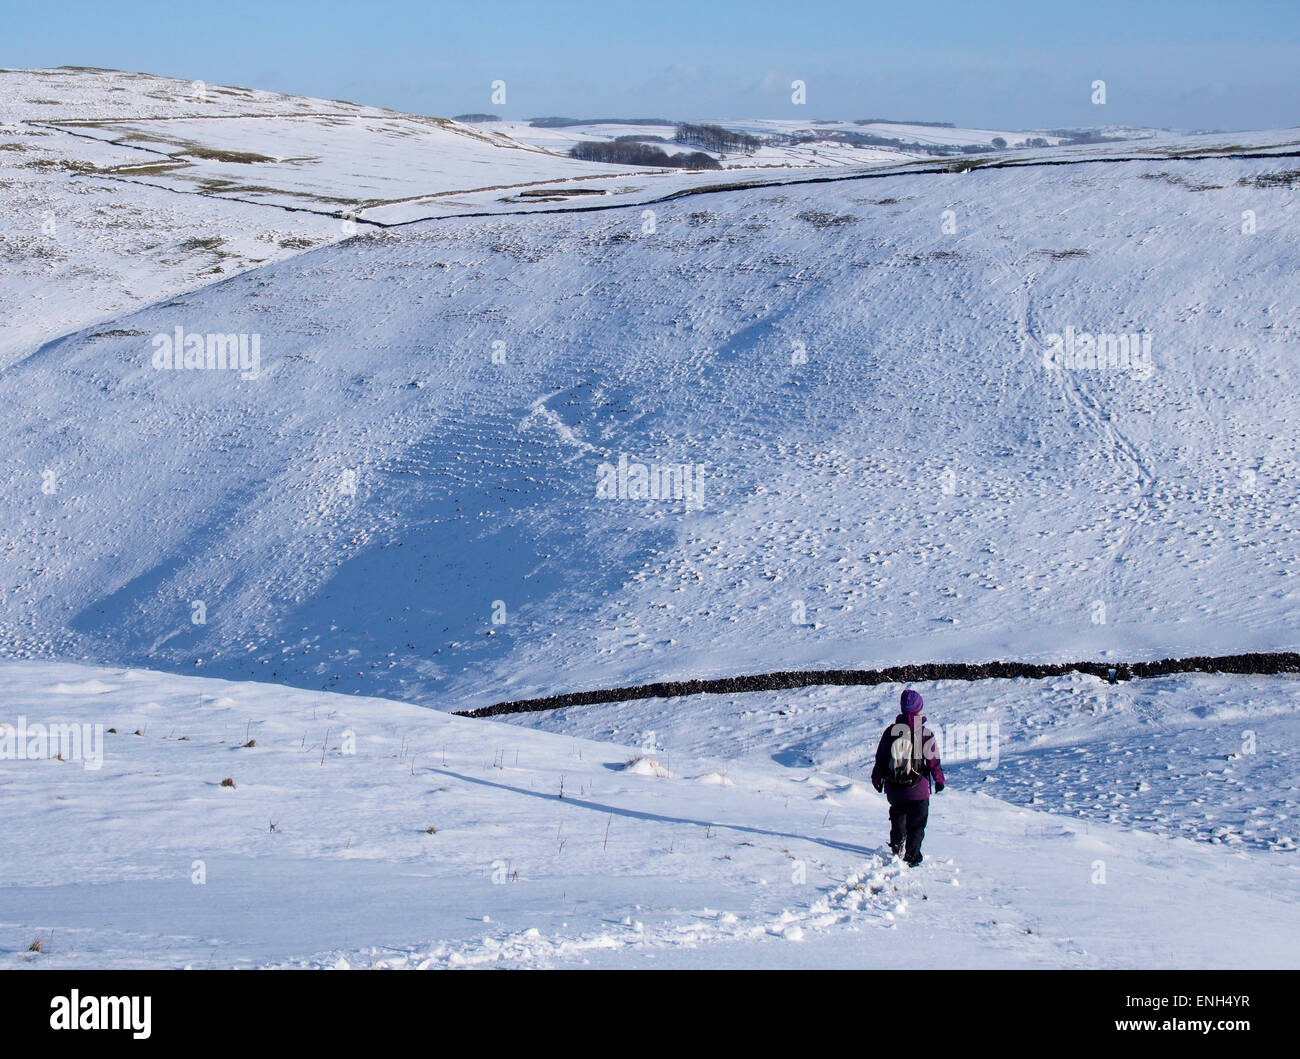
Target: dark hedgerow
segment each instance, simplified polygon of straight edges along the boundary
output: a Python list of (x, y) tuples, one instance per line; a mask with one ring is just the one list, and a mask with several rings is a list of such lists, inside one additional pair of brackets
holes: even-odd
[(659, 168), (680, 168), (696, 170), (720, 169), (721, 165), (709, 155), (702, 152), (682, 153), (670, 155), (660, 148), (639, 142), (599, 141), (582, 141), (572, 147), (568, 153), (571, 157), (588, 161)]

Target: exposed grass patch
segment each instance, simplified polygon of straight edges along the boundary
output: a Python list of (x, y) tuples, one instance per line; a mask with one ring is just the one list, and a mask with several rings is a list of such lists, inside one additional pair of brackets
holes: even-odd
[(253, 152), (227, 151), (195, 145), (187, 148), (179, 153), (185, 156), (206, 160), (240, 164), (274, 163), (277, 159)]
[(97, 172), (97, 168), (93, 164), (77, 160), (61, 159), (34, 159), (18, 163), (18, 168), (28, 168), (44, 172), (55, 171), (82, 173)]
[(1153, 180), (1162, 180), (1172, 185), (1183, 187), (1191, 191), (1201, 191), (1222, 189), (1223, 185), (1217, 184), (1200, 184), (1189, 181), (1177, 175), (1162, 171), (1160, 172), (1138, 174), (1140, 179)]
[(796, 214), (797, 218), (804, 221), (819, 230), (856, 223), (859, 219), (855, 216), (848, 214), (836, 214), (830, 211), (818, 210), (805, 210)]
[(1243, 177), (1238, 180), (1238, 184), (1242, 186), (1252, 186), (1257, 188), (1294, 187), (1300, 184), (1300, 169), (1258, 174), (1252, 177)]
[(1248, 147), (1238, 144), (1224, 146), (1195, 148), (1187, 150), (1180, 150), (1172, 149), (1162, 152), (1167, 158), (1192, 158), (1204, 155), (1225, 154), (1250, 151)]
[[(909, 255), (906, 260), (915, 264), (921, 264), (929, 261), (950, 259), (960, 257), (958, 251), (946, 250), (937, 250), (926, 253)], [(855, 263), (853, 267), (870, 267), (868, 263)]]
[(1089, 256), (1089, 250), (1082, 248), (1072, 248), (1060, 250), (1055, 250), (1048, 248), (1041, 248), (1034, 251), (1034, 253), (1048, 256), (1055, 260), (1059, 260), (1076, 257), (1084, 257)]
[(284, 188), (238, 183), (225, 178), (199, 177), (194, 180), (203, 194), (216, 195), (262, 194), (291, 197), (326, 204), (333, 204), (350, 209), (361, 208), (364, 204), (361, 200), (316, 194)]
[(0, 237), (0, 261), (15, 262), (31, 259), (39, 259), (53, 262), (61, 257), (57, 247), (49, 238), (16, 236)]
[(209, 251), (218, 249), (225, 241), (220, 237), (191, 237), (178, 244), (179, 249), (186, 251), (204, 250)]
[(141, 175), (155, 175), (187, 167), (191, 164), (187, 162), (158, 162), (160, 163), (144, 164), (134, 163), (103, 171), (105, 174), (126, 176)]

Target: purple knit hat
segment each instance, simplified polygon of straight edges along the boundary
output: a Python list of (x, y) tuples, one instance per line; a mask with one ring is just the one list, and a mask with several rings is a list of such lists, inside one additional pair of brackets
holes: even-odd
[(923, 699), (919, 693), (912, 689), (908, 689), (902, 692), (900, 703), (903, 714), (910, 715), (918, 713), (923, 709)]

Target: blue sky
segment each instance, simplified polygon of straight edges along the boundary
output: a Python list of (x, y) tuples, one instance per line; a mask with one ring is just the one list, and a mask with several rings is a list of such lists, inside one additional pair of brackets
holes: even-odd
[[(225, 0), (211, 4), (47, 0), (10, 5), (5, 14), (0, 65), (13, 68), (88, 64), (369, 103), (436, 115), (491, 111), (512, 118), (543, 116), (654, 116), (676, 119), (742, 117), (911, 118), (1016, 128), (1114, 123), (1197, 129), (1261, 128), (1300, 125), (1300, 0), (1127, 0), (875, 3), (833, 0), (594, 2), (405, 2), (353, 3)], [(792, 104), (790, 84), (796, 77), (807, 84), (807, 104)], [(506, 81), (506, 105), (491, 105), (491, 83)], [(1091, 83), (1106, 81), (1106, 106), (1091, 104)]]

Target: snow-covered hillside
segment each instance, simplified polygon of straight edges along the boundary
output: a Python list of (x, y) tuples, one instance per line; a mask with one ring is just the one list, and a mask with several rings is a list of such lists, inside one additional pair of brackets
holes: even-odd
[(698, 176), (581, 162), (514, 139), (499, 130), (353, 104), (120, 71), (65, 68), (53, 70), (0, 70), (0, 261), (6, 266), (0, 308), (7, 324), (0, 338), (0, 368), (49, 339), (311, 247), (346, 238), (367, 225), (474, 211), (531, 211), (590, 188), (597, 197), (637, 193), (619, 179), (634, 175), (663, 183), (663, 193), (700, 183)]
[(109, 70), (60, 69), (40, 71), (0, 70), (0, 255), (5, 268), (0, 307), (7, 324), (0, 340), (0, 368), (49, 339), (236, 273), (356, 233), (364, 206), (421, 197), (452, 204), (455, 192), (627, 172), (625, 167), (597, 166), (547, 154), (492, 131), (480, 131), (442, 119), (405, 115), (372, 107)]
[(103, 74), (0, 71), (0, 304), (0, 369), (28, 354), (45, 341), (257, 265), (289, 256), (307, 247), (344, 237), (337, 220), (303, 212), (269, 211), (235, 201), (188, 198), (105, 174), (140, 162), (139, 152), (65, 131), (49, 122), (74, 115), (84, 120), (114, 112), (122, 100), (163, 112), (183, 106), (189, 87), (162, 79), (113, 75)]
[[(1296, 326), (1295, 201), (1282, 160), (1201, 159), (924, 174), (712, 194), (657, 205), (650, 233), (639, 210), (465, 220), (359, 235), (48, 344), (0, 375), (0, 421), (13, 443), (1, 473), (8, 544), (0, 558), (0, 630), (10, 655), (54, 652), (463, 706), (586, 686), (819, 665), (867, 665), (933, 659), (1133, 657), (1290, 648), (1297, 607)], [(258, 336), (259, 372), (156, 370), (155, 351), (176, 333)], [(699, 466), (700, 504), (601, 497), (601, 464)], [(1043, 367), (1053, 334), (1149, 335), (1149, 359), (1125, 370)]]
[[(823, 688), (616, 704), (487, 722), (447, 716), (502, 700), (657, 680), (931, 661), (1135, 659), (1293, 649), (1300, 607), (1297, 131), (1134, 138), (949, 158), (858, 155), (702, 172), (632, 170), (565, 158), (565, 141), (590, 131), (462, 122), (109, 71), (0, 71), (0, 311), (0, 654), (5, 723), (104, 723), (103, 768), (0, 755), (0, 781), (22, 827), (0, 879), (0, 942), (12, 963), (194, 965), (715, 964), (868, 965), (899, 930), (944, 966), (1284, 965), (1295, 960), (1295, 677), (1183, 676), (1108, 686), (1088, 677), (923, 686), (935, 722), (999, 728), (998, 761), (955, 761), (921, 872), (906, 876), (883, 855), (883, 803), (867, 784), (868, 757), (900, 689)], [(1183, 927), (1207, 900), (1242, 911), (1192, 936)], [(984, 144), (995, 132), (914, 127), (942, 143)], [(40, 957), (24, 953), (36, 930), (56, 933)]]

